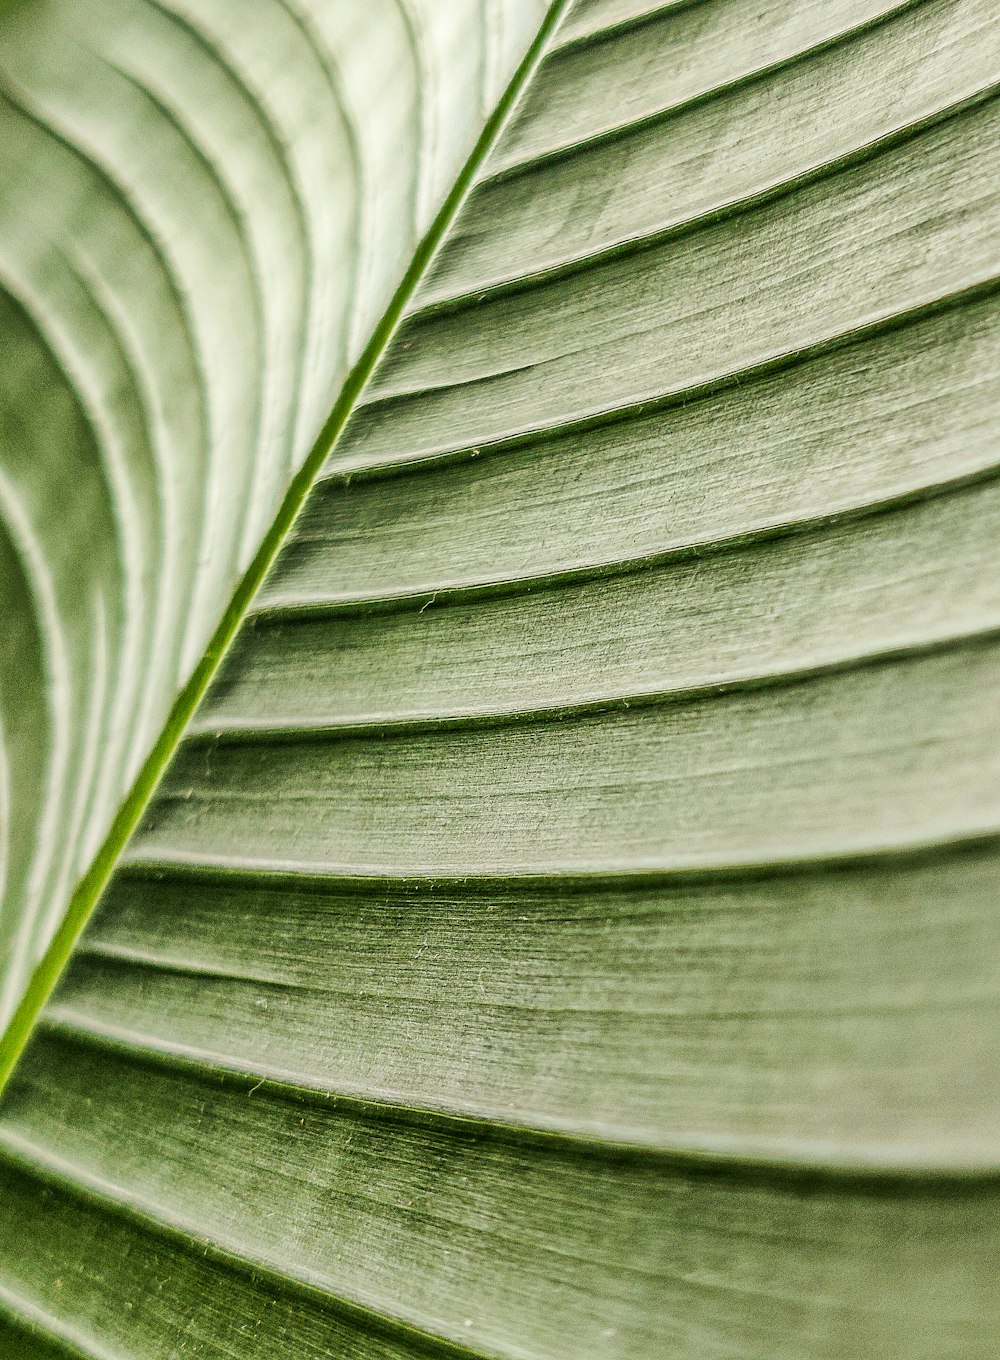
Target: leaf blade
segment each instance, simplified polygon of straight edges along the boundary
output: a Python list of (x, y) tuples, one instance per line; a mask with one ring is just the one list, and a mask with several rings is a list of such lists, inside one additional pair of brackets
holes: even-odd
[[(95, 1333), (135, 1337), (133, 1320), (106, 1307), (115, 1251), (170, 1242), (160, 1270), (178, 1292), (139, 1344), (158, 1355), (187, 1330), (210, 1355), (226, 1355), (234, 1326), (260, 1324), (259, 1354), (398, 1354), (884, 1356), (989, 1355), (999, 1300), (989, 1264), (996, 1236), (995, 1043), (996, 604), (983, 566), (996, 490), (992, 415), (995, 253), (985, 175), (996, 104), (960, 98), (947, 117), (689, 233), (454, 308), (416, 305), (353, 419), (130, 851), (9, 1096), (0, 1132), (11, 1200), (26, 1208), (49, 1186), (51, 1224), (25, 1274), (45, 1291), (60, 1227), (110, 1243), (74, 1296)], [(844, 38), (883, 55), (916, 23), (954, 20), (977, 48), (969, 7), (925, 4)], [(665, 8), (658, 32), (726, 5)], [(233, 1291), (233, 1310), (217, 1320), (189, 1303)], [(616, 32), (635, 7), (586, 5), (576, 15), (609, 13)], [(449, 240), (460, 255), (475, 193)], [(535, 77), (540, 105), (560, 43)], [(256, 1271), (275, 1305), (243, 1292)], [(802, 30), (810, 62), (830, 56)]]

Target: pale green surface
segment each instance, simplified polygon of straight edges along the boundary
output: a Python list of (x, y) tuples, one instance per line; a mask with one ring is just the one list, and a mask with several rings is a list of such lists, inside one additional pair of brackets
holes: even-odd
[(373, 0), (363, 6), (268, 0), (160, 4), (150, 0), (51, 0), (13, 5), (0, 16), (0, 602), (6, 629), (0, 697), (0, 1028), (5, 1023), (207, 643), (328, 413), (545, 10), (541, 0), (454, 0)]
[[(632, 43), (634, 91), (674, 61), (706, 90), (705, 34), (728, 32), (738, 8), (721, 0), (656, 8), (605, 0), (572, 10), (358, 408), (168, 773), (8, 1091), (0, 1127), (0, 1309), (13, 1326), (61, 1335), (75, 1357), (459, 1356), (719, 1360), (988, 1360), (1000, 1325), (998, 1282), (1000, 670), (997, 228), (1000, 51), (986, 4), (769, 5), (729, 51), (760, 76), (638, 130), (634, 163), (624, 136), (526, 173), (496, 178), (518, 146), (547, 145), (552, 88), (567, 125), (614, 107), (619, 43)], [(490, 293), (498, 277), (554, 272)], [(801, 124), (777, 114), (814, 94)]]

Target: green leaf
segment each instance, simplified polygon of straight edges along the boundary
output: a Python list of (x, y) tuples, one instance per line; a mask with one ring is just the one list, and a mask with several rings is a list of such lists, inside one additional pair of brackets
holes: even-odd
[(18, 1356), (418, 1356), (987, 1360), (1000, 1322), (997, 1273), (1000, 801), (1000, 589), (992, 560), (1000, 519), (996, 407), (1000, 386), (1000, 36), (991, 1), (712, 0), (664, 5), (578, 0), (555, 32), (313, 487), (144, 816), (6, 1093), (0, 1127), (0, 1306)]

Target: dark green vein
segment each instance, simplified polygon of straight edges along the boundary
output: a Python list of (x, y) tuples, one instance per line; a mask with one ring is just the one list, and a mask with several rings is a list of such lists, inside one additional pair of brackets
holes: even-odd
[[(493, 184), (518, 177), (600, 146), (611, 145), (628, 135), (645, 128), (655, 128), (697, 107), (725, 97), (775, 73), (805, 62), (848, 43), (884, 25), (906, 12), (927, 4), (933, 4), (936, 0), (901, 0), (889, 8), (816, 43), (767, 63), (747, 70), (739, 75), (677, 102), (624, 122), (601, 128), (586, 136), (519, 160), (503, 161), (501, 144), (492, 158), (502, 163), (492, 171), (487, 163), (477, 179), (476, 186)], [(589, 34), (586, 40), (552, 47), (544, 64), (557, 62), (563, 55), (606, 40), (631, 26)], [(693, 5), (706, 4), (708, 0), (689, 0), (666, 11), (656, 11), (642, 19), (642, 24), (670, 19), (679, 11)]]

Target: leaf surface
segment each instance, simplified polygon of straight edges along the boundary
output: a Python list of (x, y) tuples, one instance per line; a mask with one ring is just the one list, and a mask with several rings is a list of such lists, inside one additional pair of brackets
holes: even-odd
[(32, 1360), (55, 1341), (77, 1357), (234, 1356), (755, 1357), (767, 1360), (991, 1357), (997, 1326), (997, 896), (1000, 795), (997, 386), (1000, 37), (989, 1), (636, 5), (582, 0), (569, 10), (347, 425), (143, 820), (7, 1093), (0, 1128), (2, 1307)]

